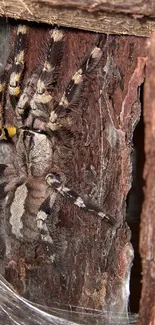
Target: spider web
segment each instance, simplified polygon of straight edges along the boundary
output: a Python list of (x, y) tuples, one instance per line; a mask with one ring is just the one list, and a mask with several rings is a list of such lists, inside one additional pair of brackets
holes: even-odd
[(22, 325), (75, 325), (99, 325), (103, 324), (108, 325), (112, 324), (119, 325), (129, 325), (136, 324), (138, 319), (138, 315), (130, 314), (117, 314), (111, 311), (101, 310), (94, 310), (92, 309), (73, 306), (62, 306), (46, 307), (41, 305), (35, 304), (23, 298), (15, 293), (5, 279), (0, 274), (0, 324), (11, 325), (17, 324)]

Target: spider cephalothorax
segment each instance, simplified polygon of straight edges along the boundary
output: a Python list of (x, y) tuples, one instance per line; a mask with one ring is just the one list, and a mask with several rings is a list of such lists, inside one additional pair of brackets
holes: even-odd
[[(97, 44), (86, 59), (85, 58), (77, 72), (73, 75), (59, 101), (55, 97), (55, 89), (63, 55), (63, 42), (64, 36), (62, 30), (57, 28), (52, 28), (48, 30), (48, 42), (47, 51), (43, 63), (34, 69), (24, 82), (24, 86), (21, 91), (21, 77), (25, 68), (25, 57), (28, 27), (21, 25), (17, 28), (17, 34), (15, 42), (15, 53), (14, 58), (9, 59), (4, 73), (1, 77), (0, 97), (1, 101), (1, 138), (3, 139), (11, 137), (16, 133), (15, 147), (14, 151), (15, 155), (12, 165), (6, 168), (6, 175), (8, 179), (8, 183), (5, 189), (8, 194), (6, 206), (6, 213), (11, 231), (17, 239), (32, 241), (40, 236), (40, 232), (42, 232), (42, 239), (47, 242), (51, 243), (52, 239), (49, 234), (45, 221), (53, 212), (53, 207), (58, 194), (72, 201), (76, 207), (87, 211), (101, 218), (114, 225), (115, 219), (103, 212), (99, 207), (86, 200), (79, 195), (75, 191), (68, 188), (66, 184), (68, 181), (65, 176), (65, 170), (62, 170), (62, 159), (71, 160), (74, 153), (74, 146), (81, 133), (74, 134), (74, 114), (77, 108), (86, 76), (93, 70), (101, 59), (103, 54), (102, 48), (103, 44), (102, 37), (99, 38)], [(5, 113), (5, 107), (3, 101), (3, 92), (8, 87), (10, 101), (17, 118), (16, 126), (7, 126), (4, 119)], [(13, 226), (16, 222), (16, 228)], [(72, 147), (72, 155), (70, 148)]]

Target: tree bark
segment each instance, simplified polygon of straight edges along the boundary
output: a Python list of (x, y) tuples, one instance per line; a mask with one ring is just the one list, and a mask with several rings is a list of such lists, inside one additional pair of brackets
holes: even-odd
[(152, 36), (148, 42), (149, 48), (149, 53), (147, 61), (146, 70), (146, 76), (144, 98), (144, 113), (145, 135), (145, 158), (144, 179), (145, 183), (144, 192), (144, 201), (141, 220), (140, 246), (141, 256), (142, 257), (143, 281), (142, 293), (140, 311), (140, 324), (154, 324), (155, 320), (155, 252), (155, 207), (155, 187), (154, 183), (155, 175), (155, 150), (154, 146), (155, 132), (155, 120), (154, 116), (155, 104), (155, 96), (154, 92), (155, 82), (155, 65), (154, 61), (155, 45), (155, 32)]
[(153, 0), (145, 1), (135, 1), (131, 0), (126, 3), (123, 1), (93, 1), (95, 0), (87, 1), (80, 0), (76, 1), (72, 0), (67, 1), (57, 0), (53, 1), (35, 0), (20, 0), (16, 1), (12, 0), (7, 0), (5, 1), (1, 1), (0, 12), (0, 16), (31, 21), (42, 22), (50, 24), (55, 24), (63, 26), (98, 32), (113, 34), (125, 34), (141, 36), (149, 36), (155, 27), (155, 23), (153, 19), (155, 16), (155, 5)]
[[(73, 305), (105, 311), (101, 318), (108, 324), (118, 324), (123, 314), (127, 312), (129, 278), (133, 255), (130, 239), (130, 231), (125, 221), (126, 207), (125, 203), (128, 192), (131, 186), (131, 164), (130, 160), (133, 130), (140, 117), (140, 107), (138, 95), (138, 89), (143, 81), (146, 51), (145, 46), (145, 39), (132, 37), (102, 35), (104, 42), (104, 55), (98, 66), (87, 76), (83, 94), (78, 106), (74, 124), (75, 140), (73, 147), (71, 143), (67, 144), (65, 156), (63, 139), (58, 140), (54, 149), (61, 153), (63, 157), (56, 162), (61, 170), (67, 175), (68, 186), (98, 205), (109, 215), (113, 216), (117, 222), (117, 226), (113, 228), (102, 220), (88, 212), (84, 212), (58, 196), (57, 203), (60, 213), (51, 216), (47, 223), (53, 242), (50, 247), (40, 240), (29, 242), (25, 234), (25, 241), (19, 241), (13, 234), (11, 228), (17, 229), (17, 225), (10, 222), (9, 209), (9, 200), (4, 215), (4, 229), (6, 250), (3, 254), (4, 262), (3, 266), (5, 277), (21, 295), (33, 301), (47, 306), (51, 306), (56, 303), (60, 306), (67, 305)], [(63, 60), (59, 80), (57, 93), (60, 97), (69, 80), (83, 61), (83, 57), (89, 54), (96, 41), (96, 35), (80, 31), (64, 30), (65, 40)], [(47, 29), (33, 26), (29, 35), (29, 44), (27, 52), (27, 69), (31, 71), (34, 67), (39, 54), (40, 45), (46, 38)], [(33, 215), (35, 225), (34, 206), (31, 202), (36, 193), (33, 184), (36, 180), (33, 175), (26, 182), (33, 182), (28, 192), (28, 212)], [(9, 145), (9, 149), (8, 158), (15, 166), (16, 152), (16, 142)], [(7, 115), (8, 123), (17, 120), (8, 100), (7, 105)], [(23, 233), (27, 233), (33, 227), (28, 223), (29, 213), (23, 223)], [(8, 144), (3, 143), (1, 148), (5, 149)], [(10, 196), (14, 194), (10, 188)], [(39, 204), (36, 199), (36, 209)], [(115, 319), (111, 316), (115, 313)]]

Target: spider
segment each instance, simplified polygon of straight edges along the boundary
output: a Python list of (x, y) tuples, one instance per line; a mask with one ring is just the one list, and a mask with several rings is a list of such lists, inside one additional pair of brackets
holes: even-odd
[[(5, 173), (7, 180), (7, 185), (4, 187), (7, 194), (7, 199), (5, 205), (5, 215), (8, 216), (7, 221), (10, 232), (19, 240), (25, 239), (29, 241), (37, 240), (39, 235), (46, 242), (52, 242), (52, 238), (47, 227), (46, 222), (47, 218), (54, 213), (55, 204), (59, 195), (72, 202), (78, 209), (82, 209), (89, 212), (106, 221), (111, 225), (116, 225), (114, 217), (107, 215), (101, 208), (84, 198), (72, 189), (68, 188), (66, 184), (68, 180), (65, 173), (63, 161), (71, 161), (73, 154), (70, 149), (76, 147), (80, 136), (75, 127), (74, 118), (77, 118), (76, 113), (86, 76), (94, 70), (101, 59), (103, 54), (103, 41), (102, 36), (98, 38), (97, 43), (91, 52), (89, 56), (84, 59), (78, 70), (74, 74), (68, 84), (60, 99), (57, 101), (56, 94), (57, 80), (62, 61), (64, 44), (64, 36), (61, 28), (50, 28), (47, 32), (48, 44), (46, 54), (41, 65), (36, 67), (27, 78), (22, 87), (22, 80), (25, 67), (25, 62), (26, 48), (28, 40), (29, 27), (25, 25), (19, 25), (16, 34), (14, 55), (9, 58), (4, 72), (1, 77), (0, 82), (0, 105), (1, 111), (0, 118), (1, 140), (14, 139), (14, 155), (13, 162), (7, 166)], [(16, 116), (16, 126), (8, 126), (5, 122), (5, 104), (6, 106), (5, 93), (8, 87), (9, 98), (13, 111)]]

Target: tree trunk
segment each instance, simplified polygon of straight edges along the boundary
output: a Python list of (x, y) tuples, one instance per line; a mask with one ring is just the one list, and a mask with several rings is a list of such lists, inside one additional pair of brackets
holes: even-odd
[[(11, 205), (10, 200), (16, 193), (10, 188), (9, 197), (5, 208), (4, 225), (6, 252), (3, 251), (5, 265), (4, 272), (6, 278), (21, 295), (34, 302), (48, 306), (52, 306), (55, 304), (68, 306), (73, 305), (105, 311), (101, 317), (107, 324), (118, 323), (123, 314), (127, 312), (129, 279), (133, 256), (133, 251), (130, 242), (130, 231), (125, 221), (126, 209), (126, 198), (131, 185), (131, 163), (130, 159), (133, 131), (140, 117), (140, 107), (138, 95), (138, 89), (143, 81), (145, 61), (145, 40), (141, 38), (118, 36), (108, 36), (102, 35), (104, 42), (104, 55), (97, 67), (86, 78), (84, 90), (75, 115), (74, 132), (76, 141), (64, 144), (63, 139), (57, 140), (55, 149), (59, 148), (61, 155), (56, 163), (59, 169), (64, 171), (67, 181), (67, 185), (88, 200), (96, 204), (108, 215), (112, 216), (116, 221), (116, 226), (111, 226), (99, 217), (74, 206), (70, 201), (57, 196), (56, 212), (47, 221), (47, 226), (52, 239), (52, 244), (48, 245), (40, 239), (29, 238), (31, 226), (29, 214), (34, 216), (32, 222), (36, 228), (36, 215), (32, 213), (34, 209), (32, 197), (38, 193), (32, 184), (36, 182), (36, 177), (32, 174), (30, 178), (26, 178), (26, 184), (30, 184), (27, 193), (29, 205), (25, 206), (26, 219), (21, 219), (23, 236), (24, 240), (20, 240), (12, 233), (17, 226), (10, 217)], [(59, 79), (57, 92), (59, 99), (69, 80), (92, 49), (96, 41), (96, 35), (89, 33), (64, 29), (65, 40), (63, 60)], [(29, 44), (27, 52), (27, 69), (32, 70), (39, 55), (39, 48), (46, 36), (46, 29), (33, 26), (29, 35)], [(9, 145), (9, 159), (14, 164), (18, 153), (16, 140)], [(8, 99), (7, 104), (7, 122), (15, 121), (16, 117)], [(40, 203), (40, 195), (35, 206), (36, 211)], [(3, 143), (1, 150), (5, 151), (7, 144)], [(43, 180), (40, 186), (44, 186), (44, 178)]]
[(146, 72), (146, 76), (144, 98), (144, 112), (145, 134), (145, 160), (144, 179), (145, 183), (144, 194), (144, 198), (145, 198), (143, 206), (140, 239), (140, 248), (142, 260), (143, 272), (143, 287), (141, 300), (140, 317), (140, 324), (153, 324), (155, 319), (155, 261), (155, 220), (154, 216), (155, 202), (155, 187), (154, 183), (155, 175), (155, 150), (153, 145), (155, 136), (154, 129), (155, 124), (154, 113), (154, 100), (155, 96), (154, 91), (155, 81), (155, 65), (154, 61), (155, 45), (155, 34), (153, 33), (151, 38), (149, 42), (149, 53), (147, 61)]

